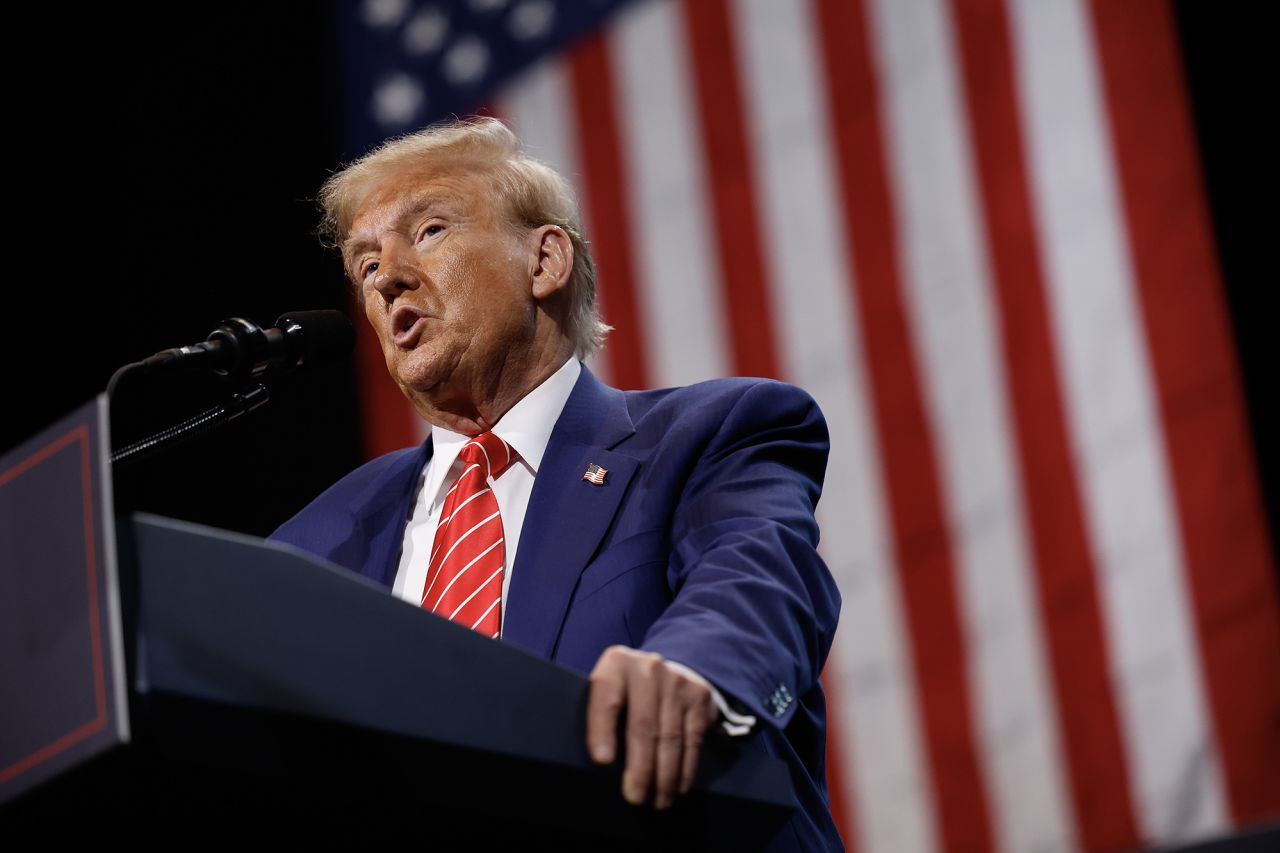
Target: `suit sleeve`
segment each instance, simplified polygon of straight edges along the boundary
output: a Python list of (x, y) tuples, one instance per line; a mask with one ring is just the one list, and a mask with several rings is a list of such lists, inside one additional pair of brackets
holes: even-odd
[(802, 696), (816, 686), (834, 634), (840, 603), (833, 578), (817, 552), (819, 533), (814, 513), (821, 489), (829, 445), (826, 424), (815, 402), (801, 390), (781, 383), (765, 382), (751, 386), (735, 404), (703, 452), (684, 489), (672, 521), (672, 556), (667, 574), (674, 600), (648, 630), (641, 648), (691, 667), (758, 717), (784, 729)]

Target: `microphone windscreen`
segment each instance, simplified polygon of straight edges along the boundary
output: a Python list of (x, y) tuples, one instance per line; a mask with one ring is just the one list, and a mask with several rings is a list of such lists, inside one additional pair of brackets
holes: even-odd
[(305, 362), (312, 364), (346, 356), (354, 350), (355, 334), (351, 322), (343, 312), (331, 309), (287, 312), (277, 319), (275, 326), (284, 330), (295, 325), (299, 330), (303, 348), (302, 357)]

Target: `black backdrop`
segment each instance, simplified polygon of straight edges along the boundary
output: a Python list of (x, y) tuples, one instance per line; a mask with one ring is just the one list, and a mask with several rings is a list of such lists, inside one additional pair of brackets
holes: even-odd
[[(223, 318), (235, 315), (268, 323), (284, 310), (351, 306), (337, 263), (316, 241), (313, 195), (330, 168), (352, 154), (342, 146), (339, 67), (328, 4), (298, 2), (155, 7), (115, 3), (92, 11), (49, 4), (6, 26), (9, 130), (3, 184), (10, 207), (6, 294), (17, 294), (16, 310), (6, 317), (0, 387), (0, 448), (8, 448), (103, 388), (114, 367), (163, 348), (199, 341)], [(1276, 337), (1263, 302), (1276, 277), (1266, 252), (1272, 244), (1273, 202), (1260, 200), (1263, 178), (1274, 175), (1273, 135), (1263, 131), (1274, 64), (1265, 26), (1219, 4), (1176, 3), (1212, 209), (1249, 397), (1252, 426), (1274, 533), (1277, 507), (1275, 389)], [(361, 459), (353, 369), (347, 364), (298, 376), (277, 386), (268, 408), (121, 475), (121, 500), (126, 506), (263, 535)], [(152, 383), (119, 400), (130, 434), (190, 414), (218, 395), (218, 382), (203, 376)]]
[[(226, 316), (244, 316), (266, 324), (286, 310), (351, 307), (336, 260), (316, 241), (314, 193), (342, 157), (337, 65), (325, 3), (211, 4), (145, 8), (147, 4), (106, 4), (95, 11), (36, 12), (40, 24), (26, 28), (32, 62), (24, 82), (21, 68), (11, 72), (11, 85), (21, 91), (20, 154), (7, 159), (23, 180), (22, 241), (10, 272), (20, 284), (20, 313), (9, 325), (18, 343), (6, 357), (3, 374), (5, 407), (0, 444), (6, 448), (102, 389), (115, 367), (163, 348), (200, 341)], [(118, 499), (124, 505), (262, 536), (361, 460), (353, 368), (348, 364), (296, 375), (274, 387), (272, 403), (250, 416), (120, 473)], [(163, 426), (219, 401), (225, 390), (212, 376), (191, 375), (133, 387), (119, 396), (121, 437), (136, 437), (148, 426)]]

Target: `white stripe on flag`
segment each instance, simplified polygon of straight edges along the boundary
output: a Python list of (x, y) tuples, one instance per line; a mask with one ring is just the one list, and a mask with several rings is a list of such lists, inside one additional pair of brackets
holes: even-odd
[[(539, 63), (504, 90), (499, 107), (499, 113), (505, 116), (521, 139), (529, 154), (550, 166), (567, 179), (574, 189), (584, 227), (589, 218), (586, 208), (585, 187), (574, 130), (576, 122), (572, 114), (572, 104), (566, 59), (560, 58)], [(603, 381), (609, 382), (608, 359), (598, 351), (587, 360), (588, 367)], [(604, 314), (605, 308), (597, 295)]]
[(1013, 442), (991, 280), (963, 104), (963, 91), (947, 11), (939, 0), (911, 3), (877, 0), (868, 7), (874, 20), (889, 143), (887, 167), (900, 215), (905, 303), (917, 355), (956, 559), (958, 605), (966, 628), (968, 675), (973, 691), (977, 743), (993, 811), (992, 824), (999, 850), (1069, 850), (1074, 844), (1042, 632), (1038, 623), (1034, 581)]
[(609, 39), (609, 54), (614, 66), (619, 128), (627, 181), (627, 201), (636, 233), (633, 252), (637, 277), (637, 300), (647, 338), (648, 375), (653, 386), (682, 385), (728, 374), (728, 360), (724, 325), (726, 313), (719, 303), (718, 271), (708, 248), (713, 246), (694, 107), (686, 38), (676, 5), (663, 1), (637, 4), (622, 14)]
[(567, 72), (563, 61), (547, 61), (538, 64), (505, 90), (498, 111), (506, 117), (522, 140), (528, 153), (550, 166), (567, 179), (576, 188), (580, 188), (583, 180), (573, 130), (576, 121), (570, 115)]
[(842, 620), (831, 662), (838, 675), (831, 708), (846, 710), (841, 729), (855, 809), (859, 849), (874, 853), (897, 850), (927, 851), (937, 848), (936, 830), (916, 708), (917, 700), (896, 575), (889, 548), (869, 391), (850, 285), (850, 259), (844, 240), (818, 57), (822, 54), (807, 16), (768, 0), (736, 3), (741, 75), (759, 188), (769, 278), (778, 312), (780, 353), (785, 375), (815, 396), (826, 416), (832, 439), (822, 506), (823, 553), (843, 592)]
[(1218, 757), (1209, 731), (1163, 441), (1140, 312), (1135, 300), (1132, 264), (1114, 171), (1096, 56), (1087, 15), (1076, 0), (1009, 4), (1033, 199), (1045, 239), (1045, 267), (1057, 345), (1061, 354), (1071, 440), (1080, 470), (1087, 525), (1098, 556), (1100, 590), (1121, 719), (1133, 775), (1139, 821), (1147, 838), (1166, 841), (1204, 835), (1228, 827)]

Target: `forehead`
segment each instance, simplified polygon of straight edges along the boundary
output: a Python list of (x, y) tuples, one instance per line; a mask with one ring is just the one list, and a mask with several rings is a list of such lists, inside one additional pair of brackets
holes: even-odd
[(475, 168), (457, 164), (411, 164), (393, 168), (374, 178), (355, 210), (350, 231), (351, 238), (360, 238), (363, 232), (391, 226), (408, 216), (417, 214), (428, 208), (439, 208), (470, 218), (483, 217), (493, 212), (493, 190), (490, 182)]

